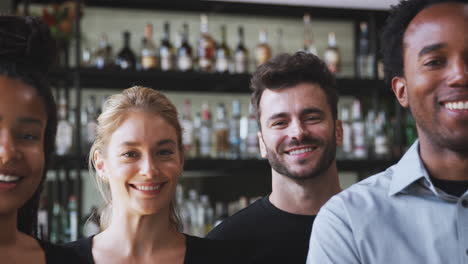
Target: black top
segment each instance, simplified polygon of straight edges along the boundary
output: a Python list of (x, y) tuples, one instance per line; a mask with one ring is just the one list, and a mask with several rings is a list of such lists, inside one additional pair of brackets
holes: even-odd
[(269, 200), (268, 196), (258, 200), (246, 208), (226, 219), (212, 230), (206, 238), (224, 240), (242, 240), (255, 242), (255, 248), (251, 260), (256, 263), (305, 263), (308, 251), (312, 226), (315, 216), (293, 214), (281, 210), (275, 207)]
[(460, 181), (450, 180), (444, 180), (431, 177), (431, 180), (434, 185), (435, 186), (442, 190), (446, 193), (457, 197), (461, 197), (468, 189), (468, 181), (464, 180)]
[(74, 251), (69, 248), (63, 246), (52, 244), (48, 242), (39, 240), (37, 240), (44, 252), (46, 260), (46, 264), (61, 264), (65, 263), (70, 264), (77, 264), (81, 263), (81, 262), (77, 260), (78, 256)]
[[(184, 264), (223, 264), (225, 263), (230, 264), (251, 263), (245, 259), (245, 256), (250, 255), (245, 250), (249, 250), (246, 246), (242, 249), (239, 243), (234, 243), (230, 241), (218, 241), (186, 235), (186, 252), (184, 260)], [(64, 245), (75, 252), (79, 257), (80, 263), (85, 264), (94, 264), (92, 249), (93, 236), (76, 241)]]

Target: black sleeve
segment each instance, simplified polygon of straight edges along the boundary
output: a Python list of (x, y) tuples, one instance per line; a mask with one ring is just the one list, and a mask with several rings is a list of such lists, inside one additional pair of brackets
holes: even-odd
[[(79, 263), (86, 264), (94, 264), (94, 260), (92, 254), (92, 240), (93, 236), (90, 237), (86, 238), (85, 238), (72, 242), (65, 244), (64, 247), (72, 251), (73, 253), (79, 261)], [(68, 264), (70, 263), (65, 263)]]

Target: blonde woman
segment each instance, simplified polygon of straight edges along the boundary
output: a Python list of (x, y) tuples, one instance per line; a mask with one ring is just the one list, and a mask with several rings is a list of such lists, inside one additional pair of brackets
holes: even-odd
[(101, 216), (101, 224), (102, 232), (92, 237), (69, 244), (82, 258), (82, 263), (247, 263), (240, 259), (241, 253), (238, 247), (182, 234), (180, 230), (180, 223), (176, 213), (174, 197), (177, 183), (183, 171), (183, 148), (181, 136), (182, 130), (177, 117), (177, 111), (173, 104), (160, 92), (147, 88), (136, 86), (128, 89), (107, 99), (103, 112), (98, 119), (97, 138), (91, 148), (89, 161), (90, 167), (94, 169), (99, 188), (107, 204)]

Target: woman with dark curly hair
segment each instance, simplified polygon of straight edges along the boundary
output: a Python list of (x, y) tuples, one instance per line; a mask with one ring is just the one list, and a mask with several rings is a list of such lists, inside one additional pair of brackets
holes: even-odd
[(64, 263), (65, 258), (73, 258), (69, 251), (37, 239), (37, 215), (39, 199), (46, 173), (47, 167), (53, 152), (57, 123), (56, 106), (49, 86), (46, 77), (47, 72), (54, 59), (55, 43), (51, 37), (47, 26), (38, 19), (31, 17), (0, 16), (0, 255), (1, 263)]

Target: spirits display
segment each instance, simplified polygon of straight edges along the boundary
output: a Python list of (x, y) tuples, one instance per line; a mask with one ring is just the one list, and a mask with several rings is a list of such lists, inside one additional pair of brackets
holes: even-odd
[(140, 55), (141, 57), (140, 64), (141, 62), (141, 69), (145, 70), (152, 69), (156, 69), (158, 65), (157, 56), (157, 51), (156, 46), (153, 40), (153, 28), (152, 24), (148, 23), (145, 27), (144, 33), (144, 37), (142, 40)]
[(201, 15), (200, 20), (201, 20), (200, 25), (201, 34), (198, 43), (197, 47), (198, 51), (198, 67), (200, 71), (210, 72), (214, 69), (215, 53), (215, 43), (208, 31), (208, 17), (205, 15)]
[(102, 34), (100, 40), (99, 48), (97, 50), (94, 55), (94, 66), (100, 69), (108, 68), (112, 66), (113, 62), (112, 46), (110, 44), (108, 40), (108, 38), (106, 34)]
[(313, 55), (318, 55), (316, 47), (313, 38), (311, 19), (310, 14), (306, 13), (303, 18), (304, 26), (304, 45), (303, 50), (308, 53), (315, 54)]
[(224, 104), (220, 103), (217, 107), (216, 112), (216, 121), (213, 127), (215, 138), (214, 144), (214, 148), (215, 154), (213, 155), (217, 158), (228, 158), (230, 153), (229, 136), (229, 128), (228, 121), (226, 117), (226, 112)]
[(231, 116), (229, 124), (229, 134), (230, 154), (230, 158), (233, 159), (240, 159), (240, 155), (241, 151), (240, 147), (241, 143), (240, 131), (241, 109), (240, 101), (238, 100), (233, 100), (232, 105), (232, 109)]
[(118, 54), (116, 60), (116, 64), (119, 68), (124, 70), (129, 69), (135, 69), (136, 63), (136, 58), (134, 53), (131, 49), (130, 47), (130, 43), (131, 33), (128, 31), (124, 31), (126, 32), (123, 32), (124, 45), (120, 52)]
[(182, 36), (181, 39), (181, 43), (177, 50), (177, 66), (178, 70), (183, 71), (188, 71), (193, 69), (193, 51), (191, 45), (189, 44), (188, 37), (189, 31), (188, 24), (184, 23), (183, 26)]
[(361, 104), (359, 100), (354, 100), (352, 107), (352, 123), (353, 145), (353, 157), (357, 159), (363, 159), (367, 157), (367, 152), (365, 142), (366, 144), (365, 133), (365, 124), (362, 115), (361, 108)]
[(181, 120), (181, 125), (183, 129), (182, 137), (182, 141), (184, 146), (185, 155), (188, 157), (194, 157), (195, 155), (193, 146), (194, 138), (194, 127), (191, 116), (191, 103), (189, 99), (185, 100), (183, 108), (183, 112)]
[(268, 43), (266, 31), (262, 29), (262, 30), (259, 31), (259, 42), (256, 47), (255, 52), (256, 66), (259, 66), (269, 60), (272, 54), (271, 49)]
[(211, 112), (208, 104), (204, 103), (202, 106), (201, 119), (201, 124), (199, 136), (200, 148), (200, 156), (203, 157), (212, 157), (212, 131), (213, 131), (212, 127)]
[(328, 35), (328, 46), (324, 54), (324, 60), (327, 66), (332, 73), (337, 74), (340, 72), (341, 57), (340, 56), (339, 49), (337, 46), (336, 37), (334, 32), (330, 32)]
[(67, 109), (66, 98), (63, 96), (61, 96), (58, 101), (58, 119), (56, 141), (56, 154), (60, 156), (70, 154), (72, 148), (73, 140), (73, 127), (67, 119)]
[(162, 71), (174, 70), (175, 62), (175, 54), (174, 49), (170, 40), (170, 26), (169, 22), (165, 22), (164, 24), (164, 28), (163, 35), (159, 49), (160, 67)]
[(356, 59), (357, 63), (357, 77), (365, 79), (371, 79), (375, 76), (374, 72), (375, 56), (371, 53), (368, 29), (368, 24), (365, 22), (360, 22), (359, 46), (358, 51)]
[(215, 67), (217, 72), (224, 73), (228, 72), (231, 64), (231, 51), (227, 44), (226, 37), (226, 26), (222, 24), (221, 29), (221, 42), (218, 46), (216, 50), (216, 67)]
[(242, 26), (238, 26), (238, 43), (236, 49), (234, 53), (234, 69), (235, 73), (246, 73), (248, 70), (248, 64), (249, 60), (248, 59), (249, 57), (247, 48), (245, 47), (244, 40), (244, 29)]

